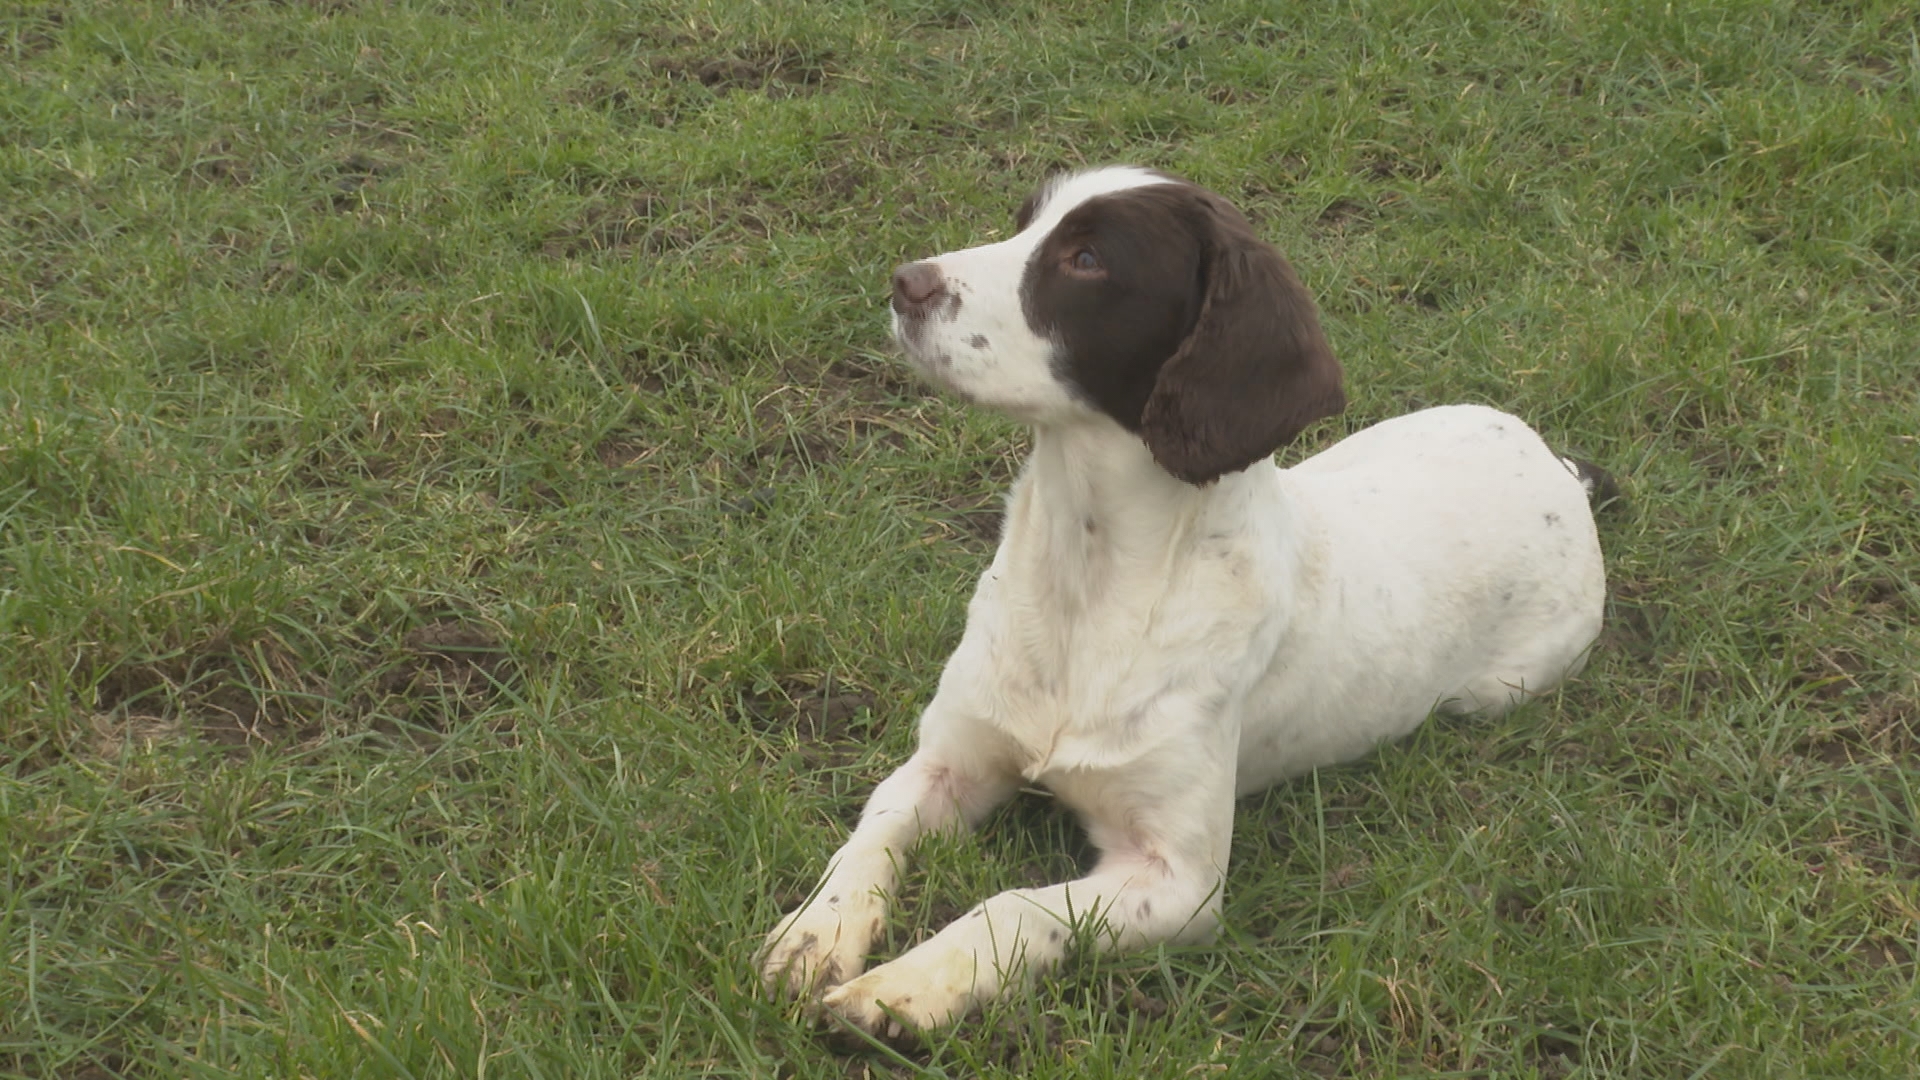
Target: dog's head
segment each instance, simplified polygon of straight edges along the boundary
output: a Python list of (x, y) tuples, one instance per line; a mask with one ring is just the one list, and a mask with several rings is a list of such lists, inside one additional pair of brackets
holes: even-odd
[(1008, 240), (904, 265), (893, 274), (893, 332), (918, 371), (963, 397), (1034, 424), (1065, 423), (1092, 412), (1103, 413), (1142, 438), (1159, 464), (1176, 477), (1201, 485), (1269, 456), (1315, 421), (1344, 408), (1340, 369), (1321, 331), (1311, 298), (1279, 251), (1258, 238), (1242, 214), (1219, 196), (1165, 174), (1133, 168), (1106, 168), (1054, 178), (1029, 197), (1016, 218), (1017, 234)]

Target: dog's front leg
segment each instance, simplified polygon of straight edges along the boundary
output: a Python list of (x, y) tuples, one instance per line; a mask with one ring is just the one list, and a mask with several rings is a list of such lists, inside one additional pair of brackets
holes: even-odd
[(986, 768), (978, 754), (924, 740), (919, 750), (874, 790), (852, 835), (832, 858), (827, 873), (805, 903), (782, 920), (770, 934), (757, 960), (768, 989), (799, 995), (830, 987), (861, 973), (869, 946), (882, 926), (901, 861), (924, 834), (962, 826), (972, 826), (1015, 791), (1017, 777)]
[(1045, 888), (1008, 890), (985, 901), (910, 952), (838, 987), (823, 998), (825, 1008), (842, 1023), (888, 1039), (948, 1024), (1064, 959), (1075, 932), (1098, 950), (1133, 950), (1161, 942), (1188, 943), (1208, 940), (1217, 929), (1231, 833), (1233, 781), (1229, 754), (1226, 768), (1189, 771), (1177, 766), (1143, 784), (1132, 775), (1104, 778), (1093, 800), (1075, 800), (1103, 857), (1092, 873), (1078, 880)]

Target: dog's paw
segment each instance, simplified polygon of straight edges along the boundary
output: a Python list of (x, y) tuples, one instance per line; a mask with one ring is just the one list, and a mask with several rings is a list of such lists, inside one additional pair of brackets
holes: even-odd
[(977, 987), (971, 953), (963, 958), (956, 954), (924, 958), (919, 949), (847, 982), (825, 994), (821, 1001), (828, 1023), (890, 1041), (912, 1041), (928, 1031), (960, 1021), (977, 1003), (981, 992), (989, 988)]
[(770, 993), (799, 997), (810, 996), (859, 975), (864, 966), (866, 952), (880, 928), (884, 908), (870, 897), (850, 898), (835, 896), (817, 898), (786, 916), (769, 935), (756, 959), (763, 983)]

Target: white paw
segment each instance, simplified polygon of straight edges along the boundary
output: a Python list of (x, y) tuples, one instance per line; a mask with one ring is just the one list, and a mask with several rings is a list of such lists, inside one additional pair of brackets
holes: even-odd
[(885, 906), (870, 894), (852, 895), (816, 895), (813, 900), (785, 917), (769, 935), (757, 959), (763, 983), (771, 992), (806, 997), (858, 975), (864, 967), (866, 953), (880, 929)]
[(884, 1039), (896, 1040), (955, 1023), (996, 990), (998, 981), (989, 960), (985, 971), (979, 972), (974, 952), (939, 948), (936, 939), (825, 994), (820, 1004), (835, 1023)]

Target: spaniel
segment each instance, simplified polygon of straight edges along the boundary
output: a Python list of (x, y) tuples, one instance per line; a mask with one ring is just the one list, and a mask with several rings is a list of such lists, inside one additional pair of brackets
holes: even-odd
[[(931, 384), (1031, 426), (1031, 455), (1010, 494), (1000, 547), (971, 599), (964, 633), (919, 721), (917, 751), (878, 787), (814, 893), (772, 931), (756, 962), (769, 988), (813, 996), (840, 1023), (886, 1038), (946, 1025), (1063, 959), (1075, 934), (1099, 950), (1206, 941), (1219, 926), (1236, 798), (1319, 767), (1353, 760), (1437, 713), (1495, 715), (1552, 689), (1580, 667), (1601, 625), (1605, 575), (1590, 504), (1605, 474), (1555, 453), (1520, 419), (1473, 404), (1429, 409), (1374, 425), (1285, 470), (1270, 459), (1311, 424), (1343, 410), (1342, 374), (1296, 272), (1222, 197), (1160, 172), (1113, 166), (1055, 178), (1025, 202), (1012, 238), (901, 266), (892, 277), (893, 331), (910, 365)], [(1100, 854), (1092, 872), (1071, 882), (992, 895), (907, 953), (863, 972), (906, 854), (927, 833), (972, 827), (1024, 785), (1042, 786), (1076, 812)]]

